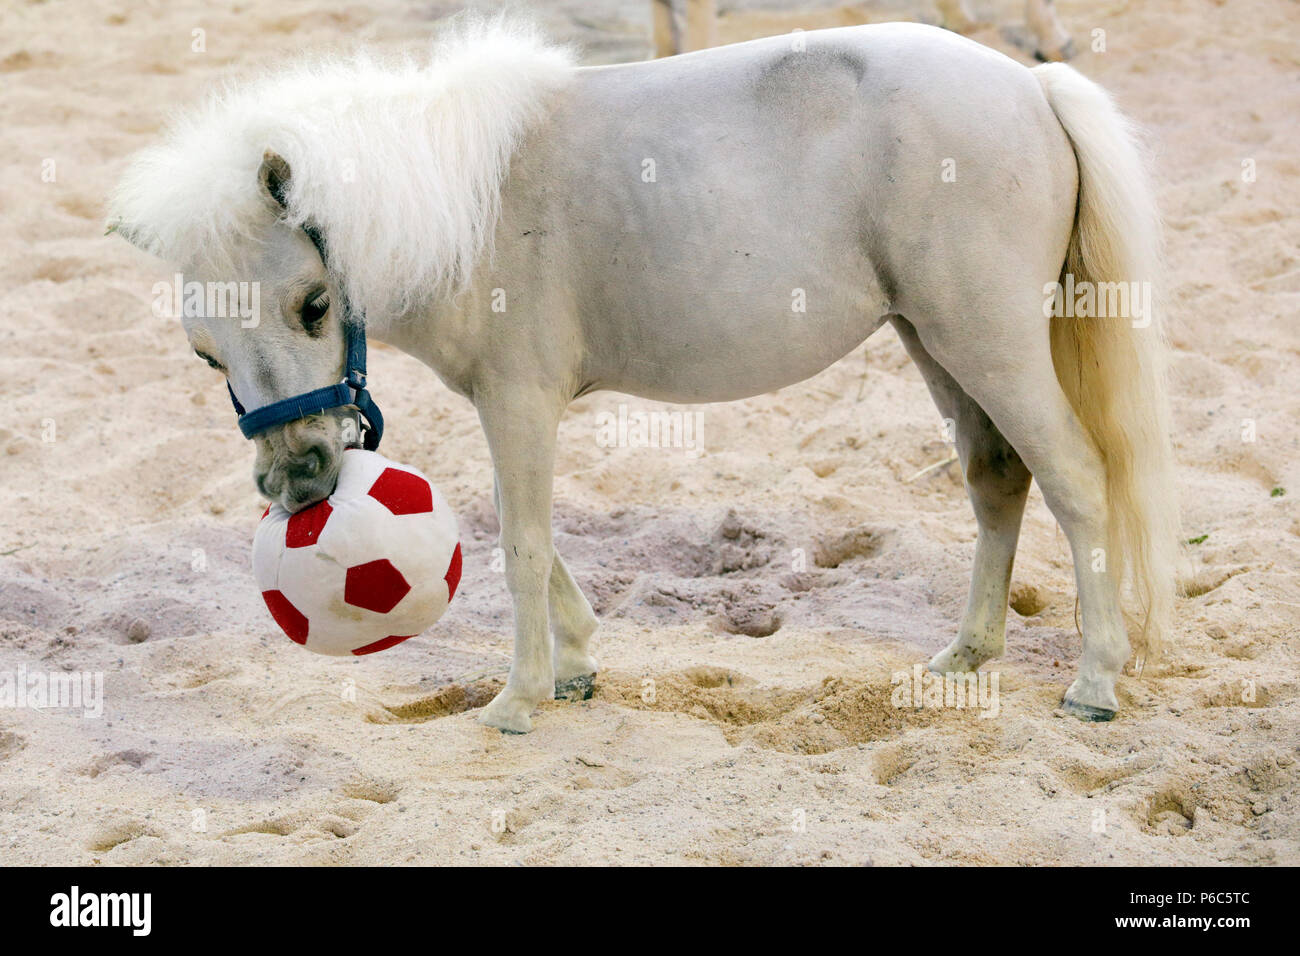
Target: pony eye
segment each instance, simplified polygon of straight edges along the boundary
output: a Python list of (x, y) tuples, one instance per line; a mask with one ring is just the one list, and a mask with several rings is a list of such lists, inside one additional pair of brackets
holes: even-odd
[(205, 361), (208, 366), (215, 370), (225, 374), (227, 370), (224, 366), (211, 356), (205, 353), (196, 351), (196, 355), (201, 359)]
[(301, 312), (301, 318), (304, 326), (309, 333), (317, 331), (319, 325), (329, 310), (330, 302), (329, 292), (323, 292), (304, 303)]

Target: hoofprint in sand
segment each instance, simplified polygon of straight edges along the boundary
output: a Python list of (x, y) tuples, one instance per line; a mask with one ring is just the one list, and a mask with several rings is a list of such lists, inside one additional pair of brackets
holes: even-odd
[[(428, 472), (462, 515), (466, 571), (458, 606), (430, 635), (361, 662), (318, 661), (288, 645), (265, 617), (248, 572), (248, 543), (261, 507), (247, 475), (252, 461), (214, 376), (188, 356), (176, 324), (148, 316), (154, 273), (129, 250), (101, 240), (101, 202), (127, 154), (155, 137), (167, 103), (188, 102), (224, 71), (274, 59), (285, 43), (329, 44), (344, 32), (396, 48), (435, 28), (392, 5), (356, 21), (315, 15), (312, 7), (198, 14), (181, 8), (147, 21), (111, 4), (71, 29), (43, 7), (6, 15), (3, 208), (5, 379), (1, 672), (103, 674), (102, 717), (18, 707), (0, 709), (0, 842), (13, 862), (485, 861), (950, 862), (1296, 862), (1297, 521), (1288, 489), (1300, 488), (1296, 436), (1296, 227), (1284, 214), (1300, 173), (1285, 118), (1297, 105), (1282, 80), (1297, 64), (1283, 38), (1286, 4), (1257, 3), (1253, 16), (1217, 8), (1174, 18), (1164, 3), (1106, 13), (1107, 50), (1075, 61), (1154, 131), (1174, 280), (1175, 428), (1186, 531), (1193, 544), (1174, 655), (1151, 674), (1121, 680), (1122, 720), (1084, 726), (1053, 711), (1078, 652), (1067, 546), (1034, 491), (1017, 562), (1007, 657), (997, 663), (999, 714), (895, 707), (893, 680), (945, 645), (962, 610), (975, 524), (952, 466), (922, 472), (949, 452), (921, 380), (888, 332), (808, 384), (737, 404), (698, 407), (703, 451), (604, 446), (599, 429), (624, 403), (635, 414), (660, 407), (609, 393), (580, 399), (560, 427), (556, 541), (601, 616), (602, 678), (592, 702), (544, 704), (524, 741), (481, 729), (469, 714), (497, 690), (509, 652), (509, 603), (495, 561), (487, 454), (474, 414), (406, 356), (380, 348), (371, 359), (391, 425), (384, 452)], [(618, 4), (597, 29), (548, 13), (559, 37), (589, 38), (594, 59), (636, 58), (645, 52), (641, 5)], [(1060, 5), (1076, 34), (1092, 29), (1085, 4)], [(206, 52), (190, 53), (194, 28), (205, 28)]]

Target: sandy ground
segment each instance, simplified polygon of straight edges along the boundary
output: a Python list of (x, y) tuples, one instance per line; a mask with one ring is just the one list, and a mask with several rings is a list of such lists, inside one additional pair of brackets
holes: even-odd
[[(389, 423), (384, 452), (430, 473), (461, 516), (466, 562), (462, 589), (445, 619), (425, 636), (361, 661), (306, 655), (274, 630), (250, 578), (250, 538), (262, 505), (250, 479), (253, 449), (238, 435), (220, 380), (189, 353), (178, 325), (150, 315), (150, 287), (171, 271), (103, 233), (103, 198), (130, 152), (155, 138), (169, 108), (193, 101), (214, 79), (297, 49), (358, 41), (416, 49), (451, 5), (432, 3), (131, 3), (8, 3), (0, 18), (0, 672), (102, 671), (104, 715), (0, 707), (0, 858), (7, 863), (1004, 863), (1300, 863), (1298, 624), (1300, 616), (1299, 268), (1297, 18), (1291, 1), (1059, 3), (1083, 51), (1075, 65), (1107, 85), (1154, 136), (1173, 267), (1176, 435), (1190, 564), (1173, 657), (1120, 685), (1123, 715), (1111, 725), (1083, 725), (1056, 710), (1079, 651), (1067, 546), (1035, 490), (1020, 548), (998, 716), (891, 707), (890, 674), (922, 661), (951, 638), (964, 602), (976, 528), (955, 467), (915, 474), (947, 456), (937, 412), (889, 328), (820, 377), (777, 394), (703, 409), (705, 453), (597, 446), (596, 416), (628, 399), (603, 393), (577, 402), (562, 427), (556, 502), (557, 543), (603, 619), (596, 650), (604, 669), (591, 702), (544, 704), (529, 737), (506, 737), (477, 725), (473, 711), (500, 686), (508, 660), (510, 613), (502, 575), (490, 569), (495, 532), (486, 448), (472, 410), (406, 355), (378, 347), (371, 372)], [(540, 8), (555, 34), (583, 42), (589, 63), (641, 58), (648, 52), (649, 4), (564, 2)], [(724, 21), (723, 38), (891, 15), (884, 5), (783, 16), (768, 2)], [(976, 37), (1026, 59), (992, 27)], [(1017, 20), (1019, 3), (974, 4)], [(1088, 50), (1095, 27), (1106, 31), (1106, 53)], [(191, 53), (193, 29), (205, 30), (206, 52)]]

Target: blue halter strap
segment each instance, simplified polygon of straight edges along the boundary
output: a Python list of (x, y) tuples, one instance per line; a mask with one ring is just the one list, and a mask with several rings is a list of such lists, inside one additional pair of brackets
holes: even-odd
[[(366, 371), (366, 341), (363, 317), (354, 317), (345, 299), (343, 303), (343, 327), (346, 343), (346, 354), (343, 382), (297, 395), (246, 412), (227, 381), (229, 394), (238, 418), (238, 425), (246, 438), (250, 439), (272, 428), (337, 407), (355, 406), (364, 420), (363, 448), (376, 451), (382, 437), (384, 424), (382, 414), (367, 390)], [(305, 230), (325, 262), (325, 243), (322, 235), (312, 226), (304, 226)]]

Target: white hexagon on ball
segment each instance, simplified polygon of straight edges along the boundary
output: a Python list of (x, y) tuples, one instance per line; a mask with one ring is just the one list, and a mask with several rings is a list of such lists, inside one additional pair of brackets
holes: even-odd
[(256, 531), (253, 548), (253, 574), (273, 619), (292, 640), (314, 652), (330, 655), (364, 655), (391, 647), (430, 628), (444, 613), (459, 583), (462, 561), (456, 518), (438, 489), (417, 469), (392, 462), (375, 452), (353, 449), (344, 452), (338, 483), (329, 498), (293, 515), (277, 504), (269, 506)]

